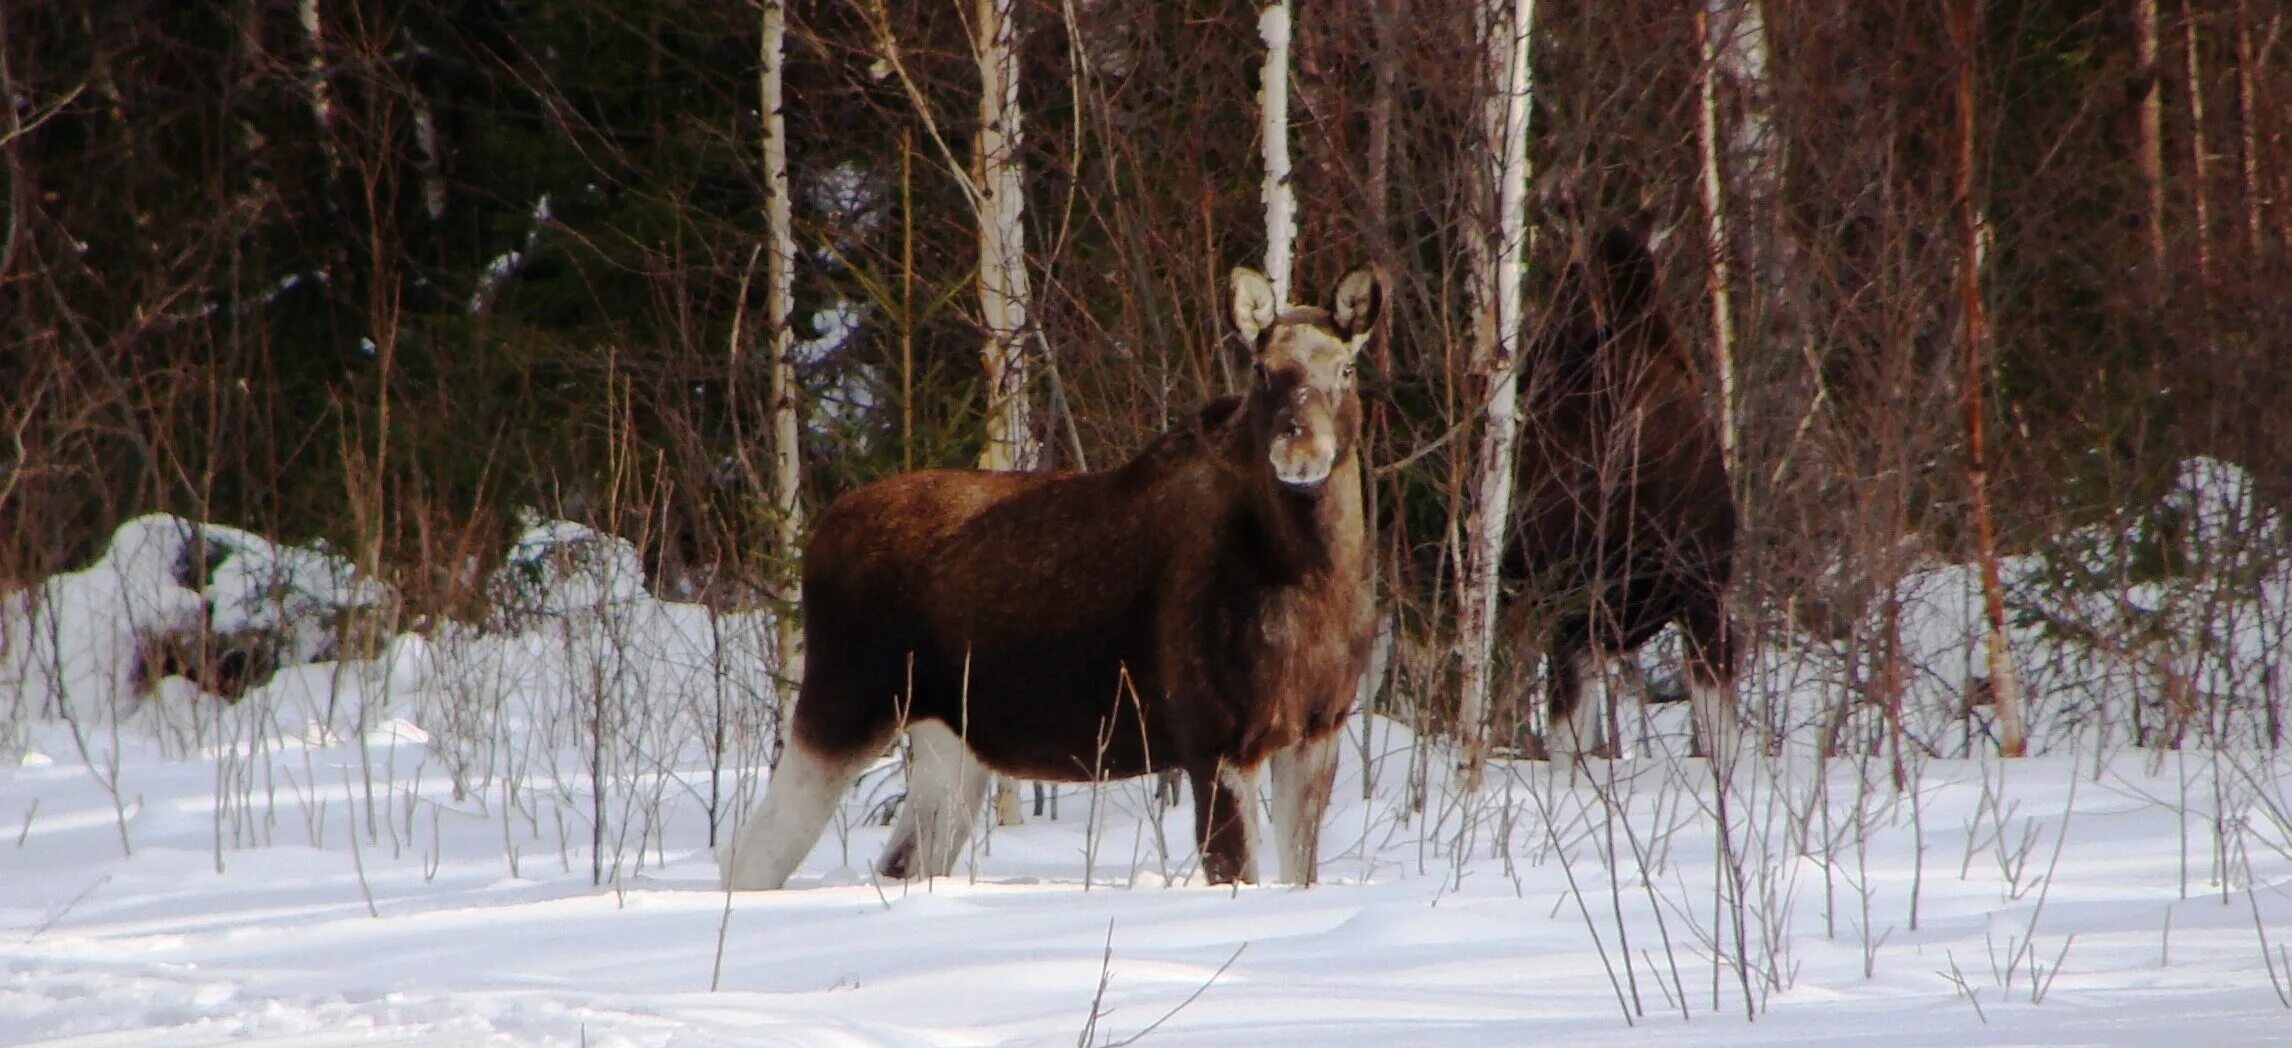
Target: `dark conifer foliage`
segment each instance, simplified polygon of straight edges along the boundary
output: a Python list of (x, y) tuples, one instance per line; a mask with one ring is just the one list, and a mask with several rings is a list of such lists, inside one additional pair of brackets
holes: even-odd
[[(756, 8), (670, 0), (57, 0), (6, 5), (0, 21), (0, 580), (10, 586), (83, 561), (125, 517), (160, 509), (294, 539), (323, 537), (396, 581), (417, 608), (468, 613), (469, 558), (496, 556), (522, 508), (589, 521), (638, 541), (665, 593), (752, 602), (772, 546), (756, 249), (762, 229)], [(2149, 502), (2180, 459), (2203, 453), (2243, 464), (2281, 505), (2292, 486), (2292, 15), (2253, 0), (2161, 4), (2156, 64), (2138, 60), (2136, 3), (1989, 0), (1978, 31), (1976, 172), (1988, 322), (1990, 469), (2001, 544), (2017, 551)], [(1725, 71), (1715, 95), (1728, 190), (1743, 608), (1840, 629), (1876, 600), (1902, 546), (1966, 555), (1950, 47), (1940, 6), (1911, 0), (1758, 2), (1763, 80)], [(1253, 4), (1021, 3), (1038, 434), (1058, 467), (1106, 465), (1237, 382), (1241, 350), (1224, 337), (1222, 273), (1260, 255)], [(983, 438), (973, 219), (952, 166), (967, 165), (977, 82), (962, 3), (807, 0), (790, 5), (787, 77), (810, 503), (906, 468), (971, 462)], [(1382, 596), (1427, 631), (1450, 590), (1473, 391), (1466, 389), (1468, 177), (1478, 109), (1470, 5), (1373, 0), (1300, 9), (1291, 107), (1301, 218), (1298, 285), (1323, 287), (1365, 250), (1393, 275), (1389, 321), (1363, 362)], [(1545, 226), (1623, 219), (1651, 232), (1667, 302), (1718, 403), (1698, 136), (1699, 2), (1551, 0), (1538, 5), (1531, 149)], [(1526, 282), (1531, 329), (1558, 276), (1543, 248)], [(2142, 169), (2145, 99), (2161, 110), (2156, 185)]]

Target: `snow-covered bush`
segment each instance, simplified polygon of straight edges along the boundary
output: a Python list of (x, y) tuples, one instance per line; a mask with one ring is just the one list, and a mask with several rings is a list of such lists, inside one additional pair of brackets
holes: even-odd
[(662, 807), (676, 785), (664, 771), (680, 765), (709, 768), (709, 782), (685, 784), (715, 815), (732, 803), (733, 767), (761, 764), (776, 734), (778, 710), (772, 618), (767, 611), (717, 613), (701, 604), (658, 600), (648, 591), (641, 556), (629, 541), (568, 521), (532, 519), (485, 587), (491, 609), (482, 625), (445, 624), (432, 631), (426, 647), (426, 672), (411, 709), (461, 793), (481, 792), (500, 779), (545, 782), (593, 819), (593, 829), (616, 836), (594, 842), (609, 861), (657, 837)]
[[(126, 523), (97, 562), (0, 601), (0, 758), (20, 756), (36, 723), (61, 720), (106, 730), (79, 733), (82, 746), (109, 753), (149, 737), (177, 756), (216, 746), (261, 749), (265, 739), (375, 735), (423, 744), (463, 797), (505, 780), (555, 793), (556, 804), (531, 807), (586, 815), (601, 878), (659, 844), (665, 814), (682, 798), (698, 798), (718, 823), (738, 806), (739, 770), (763, 763), (778, 735), (772, 617), (767, 611), (720, 613), (698, 604), (658, 600), (646, 591), (641, 557), (631, 543), (575, 523), (533, 519), (485, 587), (493, 609), (483, 623), (437, 622), (423, 633), (389, 634), (395, 595), (322, 547), (285, 547), (241, 530), (155, 514)], [(210, 695), (232, 674), (225, 697), (245, 699), (229, 708)], [(706, 768), (705, 781), (686, 781), (675, 769)]]
[(359, 617), (384, 613), (393, 599), (387, 588), (358, 577), (348, 561), (323, 549), (279, 546), (246, 531), (154, 513), (121, 524), (103, 554), (83, 570), (58, 575), (38, 586), (0, 597), (0, 689), (12, 695), (11, 717), (105, 715), (123, 711), (132, 696), (222, 690), (231, 698), (262, 681), (274, 667), (333, 657)]
[[(2075, 745), (2175, 745), (2195, 734), (2228, 745), (2281, 740), (2286, 702), (2277, 654), (2291, 641), (2292, 536), (2282, 518), (2257, 498), (2251, 475), (2233, 464), (2199, 457), (2181, 463), (2166, 491), (2150, 505), (2128, 507), (2117, 521), (2070, 530), (2026, 553), (2000, 558), (2011, 650), (2024, 686), (2030, 745), (2039, 753)], [(1789, 700), (1773, 719), (1788, 730), (1825, 738), (1874, 738), (1894, 729), (1873, 699), (1898, 686), (1900, 724), (1914, 748), (1949, 757), (1988, 746), (1987, 681), (1981, 651), (1986, 625), (1979, 569), (1971, 564), (1934, 563), (1930, 554), (1905, 548), (1899, 561), (1912, 567), (1830, 636), (1795, 633), (1769, 637), (1767, 651), (1750, 665), (1748, 699)]]
[(2078, 528), (2025, 562), (2010, 582), (2018, 623), (2040, 637), (2037, 657), (2063, 680), (2054, 701), (2070, 721), (2151, 745), (2177, 745), (2195, 731), (2224, 744), (2282, 739), (2283, 686), (2271, 667), (2291, 635), (2283, 612), (2288, 591), (2287, 530), (2282, 518), (2258, 499), (2251, 475), (2232, 463), (2197, 457), (2181, 463), (2168, 490), (2151, 505), (2130, 511), (2118, 526)]

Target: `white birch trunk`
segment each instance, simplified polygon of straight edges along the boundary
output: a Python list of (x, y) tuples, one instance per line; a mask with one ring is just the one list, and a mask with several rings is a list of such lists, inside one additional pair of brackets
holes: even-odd
[(1023, 350), (1031, 295), (1025, 260), (1022, 174), (1017, 154), (1023, 140), (1018, 94), (1018, 55), (1015, 45), (1015, 0), (977, 0), (975, 53), (981, 80), (980, 125), (973, 145), (978, 190), (979, 258), (977, 283), (986, 338), (983, 359), (988, 391), (988, 442), (979, 462), (982, 468), (998, 470), (1031, 470), (1040, 462), (1027, 398), (1028, 370)]
[(1522, 328), (1522, 286), (1528, 233), (1525, 204), (1528, 173), (1526, 138), (1531, 86), (1530, 47), (1534, 16), (1534, 0), (1485, 0), (1478, 12), (1489, 94), (1484, 104), (1482, 160), (1487, 180), (1480, 194), (1482, 206), (1493, 209), (1474, 241), (1474, 349), (1471, 374), (1484, 393), (1482, 426), (1474, 463), (1473, 496), (1466, 524), (1458, 634), (1462, 660), (1459, 716), (1470, 780), (1476, 785), (1486, 745), (1486, 728), (1493, 677), (1491, 658), (1498, 592), (1498, 575), (1510, 518), (1518, 432), (1519, 341)]
[(306, 36), (311, 52), (306, 64), (306, 87), (315, 124), (320, 133), (321, 146), (331, 168), (338, 164), (335, 146), (330, 134), (332, 102), (327, 70), (324, 24), (318, 0), (299, 0), (297, 7), (298, 20)]
[(1296, 230), (1296, 206), (1288, 141), (1288, 81), (1292, 18), (1288, 0), (1263, 5), (1259, 19), (1259, 34), (1266, 49), (1260, 93), (1262, 159), (1265, 173), (1261, 196), (1264, 205), (1267, 233), (1265, 272), (1273, 288), (1277, 305), (1285, 307), (1292, 302), (1293, 253)]
[(1722, 454), (1728, 474), (1736, 475), (1739, 412), (1737, 408), (1732, 264), (1737, 250), (1727, 222), (1726, 184), (1730, 167), (1738, 171), (1754, 199), (1771, 205), (1776, 173), (1763, 103), (1749, 106), (1741, 119), (1731, 149), (1721, 141), (1719, 89), (1725, 81), (1763, 101), (1767, 79), (1764, 20), (1755, 0), (1707, 0), (1697, 12), (1701, 50), (1699, 142), (1701, 153), (1701, 197), (1707, 224), (1707, 282), (1713, 326), (1714, 363), (1719, 385)]
[[(992, 470), (1033, 470), (1040, 464), (1040, 447), (1034, 436), (1027, 391), (1028, 369), (1024, 348), (1031, 294), (1025, 259), (1023, 184), (1018, 152), (1022, 143), (1022, 116), (1019, 104), (1015, 0), (978, 0), (974, 49), (981, 80), (979, 127), (973, 144), (979, 243), (978, 291), (987, 339), (982, 358), (988, 388), (988, 437), (979, 466)], [(1017, 790), (1009, 780), (998, 777), (993, 803), (998, 825), (1015, 825), (1021, 822)]]
[(778, 524), (778, 566), (772, 579), (773, 595), (781, 610), (776, 617), (775, 639), (780, 681), (787, 686), (801, 681), (803, 669), (802, 635), (792, 611), (798, 599), (796, 562), (805, 524), (800, 492), (801, 462), (798, 412), (800, 392), (796, 376), (792, 325), (795, 245), (793, 241), (782, 80), (785, 50), (786, 0), (762, 0), (761, 85), (767, 250), (765, 319), (770, 347), (770, 388), (774, 467), (774, 506)]

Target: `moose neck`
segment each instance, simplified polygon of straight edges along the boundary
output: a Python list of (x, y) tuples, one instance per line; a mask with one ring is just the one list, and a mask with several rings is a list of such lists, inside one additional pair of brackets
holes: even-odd
[(1313, 491), (1298, 491), (1276, 480), (1267, 466), (1266, 448), (1244, 427), (1237, 427), (1236, 439), (1229, 448), (1246, 465), (1236, 478), (1242, 488), (1241, 504), (1245, 518), (1264, 544), (1268, 569), (1292, 581), (1323, 572), (1346, 576), (1358, 574), (1362, 553), (1363, 507), (1358, 452), (1349, 439), (1327, 478)]

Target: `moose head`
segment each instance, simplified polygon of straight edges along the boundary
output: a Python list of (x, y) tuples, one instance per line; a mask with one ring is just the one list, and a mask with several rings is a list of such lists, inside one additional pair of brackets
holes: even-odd
[(1233, 319), (1243, 338), (1253, 346), (1253, 375), (1247, 411), (1277, 480), (1295, 492), (1316, 494), (1340, 461), (1354, 452), (1362, 417), (1355, 382), (1355, 362), (1382, 309), (1385, 293), (1383, 274), (1373, 266), (1363, 266), (1344, 277), (1336, 286), (1328, 309), (1306, 306), (1281, 307), (1267, 277), (1251, 268), (1238, 268), (1232, 273)]

